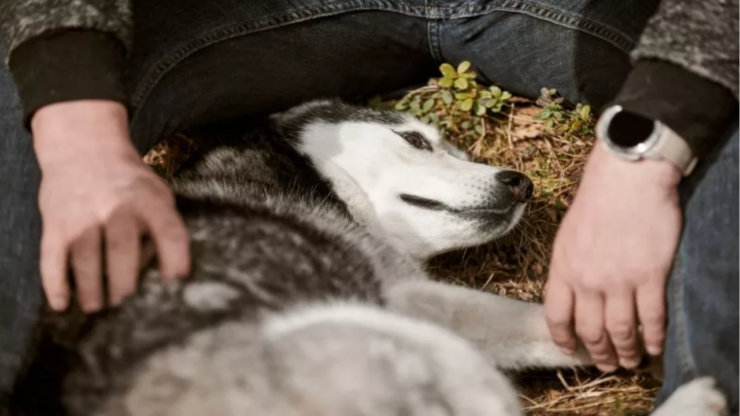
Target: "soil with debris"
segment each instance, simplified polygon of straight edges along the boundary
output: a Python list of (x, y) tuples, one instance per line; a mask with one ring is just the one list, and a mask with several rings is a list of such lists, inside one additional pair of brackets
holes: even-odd
[[(367, 104), (374, 107), (395, 108), (409, 113), (440, 128), (448, 140), (467, 150), (475, 161), (518, 170), (525, 173), (533, 180), (536, 190), (534, 198), (518, 227), (502, 239), (486, 246), (448, 254), (432, 260), (428, 267), (432, 275), (439, 279), (493, 293), (531, 302), (542, 302), (550, 254), (557, 227), (573, 198), (587, 156), (594, 142), (593, 131), (594, 118), (587, 106), (568, 104), (553, 90), (543, 89), (541, 97), (535, 101), (514, 96), (493, 86), (478, 85), (469, 64), (463, 63), (456, 68), (446, 64), (441, 67), (442, 78), (430, 80), (428, 85), (409, 92), (399, 99), (372, 98)], [(511, 375), (518, 388), (521, 401), (528, 415), (537, 416), (560, 414), (571, 415), (647, 415), (661, 383), (648, 375), (619, 370), (613, 374), (602, 374), (595, 370), (529, 372)], [(169, 177), (194, 150), (198, 144), (180, 133), (160, 143), (143, 159), (162, 176)]]

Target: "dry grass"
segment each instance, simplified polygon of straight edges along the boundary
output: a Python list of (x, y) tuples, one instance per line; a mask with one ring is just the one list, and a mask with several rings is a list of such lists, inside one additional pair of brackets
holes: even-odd
[[(546, 128), (545, 123), (536, 118), (543, 108), (532, 101), (515, 97), (509, 100), (500, 113), (476, 119), (482, 127), (459, 127), (476, 118), (470, 112), (460, 114), (455, 103), (447, 106), (438, 99), (431, 110), (441, 119), (449, 116), (455, 122), (445, 128), (448, 139), (466, 149), (479, 162), (516, 169), (528, 174), (536, 186), (535, 196), (521, 225), (501, 240), (486, 246), (445, 255), (433, 260), (428, 268), (438, 278), (466, 286), (527, 301), (541, 302), (553, 240), (559, 223), (572, 200), (587, 155), (593, 143), (591, 134), (570, 134)], [(535, 372), (513, 375), (519, 388), (521, 401), (529, 415), (537, 416), (558, 414), (575, 415), (634, 415), (647, 414), (660, 383), (646, 375), (623, 372), (607, 375), (594, 371), (563, 371), (559, 372)], [(164, 141), (144, 158), (163, 176), (170, 176), (180, 163), (190, 155), (197, 144), (181, 134)], [(441, 89), (433, 79), (428, 86), (411, 92), (407, 98), (419, 93), (425, 100)], [(376, 102), (372, 105), (392, 107), (395, 101)]]

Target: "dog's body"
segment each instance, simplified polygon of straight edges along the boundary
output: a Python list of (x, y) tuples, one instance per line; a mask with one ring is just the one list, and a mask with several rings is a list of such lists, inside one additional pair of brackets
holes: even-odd
[[(120, 308), (76, 321), (70, 315), (48, 317), (41, 349), (19, 387), (19, 404), (27, 413), (122, 416), (177, 415), (352, 416), (521, 415), (515, 392), (497, 368), (556, 367), (588, 364), (585, 355), (565, 356), (550, 342), (541, 306), (429, 281), (419, 261), (437, 253), (489, 241), (515, 226), (532, 191), (530, 182), (520, 174), (470, 163), (441, 141), (435, 129), (397, 113), (361, 109), (334, 102), (314, 102), (273, 117), (275, 133), (260, 132), (247, 139), (216, 144), (171, 181), (190, 232), (193, 270), (185, 281), (163, 282), (154, 264), (144, 270), (141, 289)], [(687, 386), (689, 392), (675, 397), (660, 411), (673, 415), (699, 415), (723, 400), (704, 382)], [(694, 400), (702, 413), (691, 411), (680, 400)]]

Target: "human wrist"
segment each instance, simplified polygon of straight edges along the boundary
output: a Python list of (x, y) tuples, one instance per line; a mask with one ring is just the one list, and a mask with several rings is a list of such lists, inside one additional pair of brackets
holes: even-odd
[(125, 154), (136, 153), (129, 139), (128, 124), (126, 108), (119, 102), (103, 100), (78, 100), (51, 104), (43, 107), (36, 112), (31, 120), (31, 126), (36, 154), (42, 168), (46, 164), (78, 152), (91, 151), (101, 155), (113, 152)]

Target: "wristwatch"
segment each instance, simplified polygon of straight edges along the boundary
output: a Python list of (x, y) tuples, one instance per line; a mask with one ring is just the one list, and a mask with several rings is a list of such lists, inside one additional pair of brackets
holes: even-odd
[(596, 137), (610, 152), (630, 161), (635, 161), (646, 158), (667, 160), (675, 164), (685, 176), (689, 176), (698, 161), (685, 140), (666, 125), (657, 120), (652, 120), (637, 114), (624, 110), (620, 105), (613, 105), (606, 109), (602, 114), (596, 126)]

